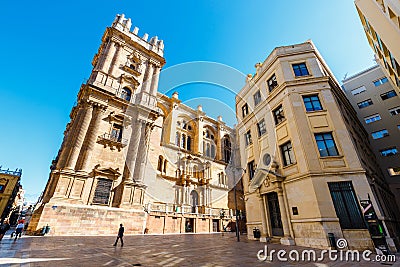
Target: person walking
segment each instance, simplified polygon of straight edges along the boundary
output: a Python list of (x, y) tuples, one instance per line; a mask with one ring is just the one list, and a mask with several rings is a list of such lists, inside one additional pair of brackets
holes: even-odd
[(17, 240), (18, 236), (21, 238), (22, 232), (24, 228), (24, 221), (20, 220), (16, 228), (15, 233), (15, 240)]
[(10, 225), (8, 219), (4, 220), (4, 221), (0, 228), (0, 242), (4, 236), (9, 229), (10, 229)]
[(124, 244), (123, 239), (124, 229), (123, 224), (120, 224), (120, 225), (117, 238), (113, 246), (117, 246), (118, 241), (120, 238), (121, 242), (121, 246), (122, 248)]

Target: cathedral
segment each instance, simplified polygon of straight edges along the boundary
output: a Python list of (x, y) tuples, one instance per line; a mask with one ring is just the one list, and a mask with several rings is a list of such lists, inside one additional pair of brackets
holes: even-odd
[(90, 235), (113, 234), (120, 223), (124, 224), (126, 234), (156, 233), (219, 232), (234, 222), (235, 207), (232, 203), (232, 187), (236, 188), (234, 167), (236, 136), (234, 130), (226, 125), (220, 117), (213, 119), (207, 116), (200, 105), (195, 110), (183, 104), (176, 92), (169, 97), (158, 92), (159, 74), (166, 61), (163, 56), (164, 43), (155, 36), (148, 40), (148, 35), (139, 38), (137, 26), (131, 31), (132, 21), (118, 14), (111, 27), (106, 29), (99, 49), (92, 62), (93, 68), (89, 79), (80, 89), (77, 102), (70, 114), (71, 119), (66, 128), (62, 145), (51, 167), (51, 172), (45, 190), (29, 225), (28, 231), (34, 232), (49, 224), (52, 235)]

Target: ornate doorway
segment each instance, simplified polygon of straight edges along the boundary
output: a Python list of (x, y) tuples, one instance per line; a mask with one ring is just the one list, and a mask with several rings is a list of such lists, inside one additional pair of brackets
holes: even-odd
[(278, 196), (276, 192), (272, 192), (267, 194), (267, 198), (269, 213), (269, 217), (271, 225), (272, 231), (272, 235), (275, 236), (283, 236), (283, 228), (281, 218), (280, 208), (279, 205)]

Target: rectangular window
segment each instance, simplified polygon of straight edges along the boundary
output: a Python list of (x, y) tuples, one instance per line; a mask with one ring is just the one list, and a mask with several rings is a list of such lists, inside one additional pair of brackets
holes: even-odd
[(263, 136), (266, 132), (266, 128), (265, 121), (263, 118), (258, 124), (257, 122), (258, 133), (259, 137)]
[(276, 76), (274, 73), (271, 78), (267, 80), (268, 87), (269, 91), (270, 92), (278, 86), (277, 79), (276, 80)]
[(306, 109), (307, 112), (311, 111), (315, 111), (322, 110), (322, 107), (320, 101), (318, 97), (318, 95), (313, 95), (309, 96), (303, 96), (303, 99)]
[(375, 114), (368, 117), (365, 117), (364, 119), (366, 124), (369, 124), (373, 122), (381, 120), (381, 116), (379, 114)]
[(393, 116), (400, 114), (400, 106), (393, 108), (389, 110), (389, 113)]
[(245, 142), (246, 146), (251, 145), (252, 143), (251, 131), (250, 130), (246, 132), (245, 135)]
[(122, 134), (123, 126), (118, 124), (113, 124), (111, 132), (111, 140), (119, 142), (121, 142), (122, 138)]
[(373, 105), (373, 103), (371, 99), (367, 99), (367, 100), (361, 102), (357, 104), (360, 109), (364, 108), (368, 106)]
[(380, 150), (380, 154), (383, 156), (392, 156), (397, 154), (398, 152), (396, 148), (397, 147), (392, 147), (390, 148), (386, 148), (382, 150)]
[(361, 86), (361, 87), (351, 90), (351, 92), (354, 96), (355, 95), (361, 94), (361, 93), (366, 91), (366, 90), (365, 86)]
[(382, 130), (374, 132), (372, 134), (373, 139), (379, 139), (384, 137), (389, 136), (389, 134), (387, 130), (386, 129), (382, 129)]
[(290, 141), (280, 146), (280, 148), (282, 156), (283, 161), (283, 165), (286, 166), (296, 163), (295, 157), (292, 146)]
[(315, 134), (315, 137), (319, 152), (321, 157), (333, 156), (337, 156), (338, 152), (333, 138), (332, 133), (317, 133), (319, 134)]
[(246, 104), (242, 106), (242, 114), (243, 118), (248, 115), (249, 111), (248, 113), (248, 107), (247, 102)]
[(336, 213), (337, 217), (339, 218), (339, 222), (342, 229), (365, 229), (366, 227), (359, 206), (352, 184), (349, 180), (345, 182), (328, 182), (328, 186)]
[(393, 168), (389, 168), (388, 171), (390, 176), (393, 176), (400, 175), (400, 167), (395, 167)]
[(388, 82), (388, 78), (386, 77), (384, 77), (379, 79), (375, 81), (373, 81), (373, 82), (375, 86), (380, 86), (380, 85), (385, 83)]
[(280, 123), (285, 120), (285, 118), (283, 108), (281, 104), (279, 107), (277, 107), (274, 111), (273, 109), (273, 114), (275, 122), (276, 125)]
[(294, 64), (292, 65), (293, 69), (294, 72), (296, 77), (302, 76), (306, 76), (310, 74), (309, 73), (305, 63), (300, 63), (298, 64)]
[(112, 181), (107, 179), (102, 178), (98, 178), (100, 179), (97, 179), (97, 183), (94, 195), (93, 202), (93, 203), (98, 204), (108, 205), (109, 201), (110, 193), (111, 193)]
[(381, 99), (384, 100), (397, 96), (396, 92), (393, 90), (386, 92), (380, 95)]
[(261, 95), (260, 91), (258, 91), (253, 95), (254, 101), (254, 105), (257, 106), (261, 101)]
[(249, 179), (249, 180), (253, 180), (252, 179), (254, 176), (256, 168), (254, 160), (250, 162), (246, 165), (248, 165)]

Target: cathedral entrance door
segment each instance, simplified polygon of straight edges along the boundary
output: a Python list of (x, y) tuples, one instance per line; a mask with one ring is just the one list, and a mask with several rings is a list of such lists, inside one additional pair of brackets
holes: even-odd
[(272, 192), (267, 194), (267, 198), (269, 213), (269, 218), (271, 223), (272, 233), (273, 236), (283, 236), (283, 228), (281, 218), (280, 208), (279, 205), (278, 196), (276, 192)]

